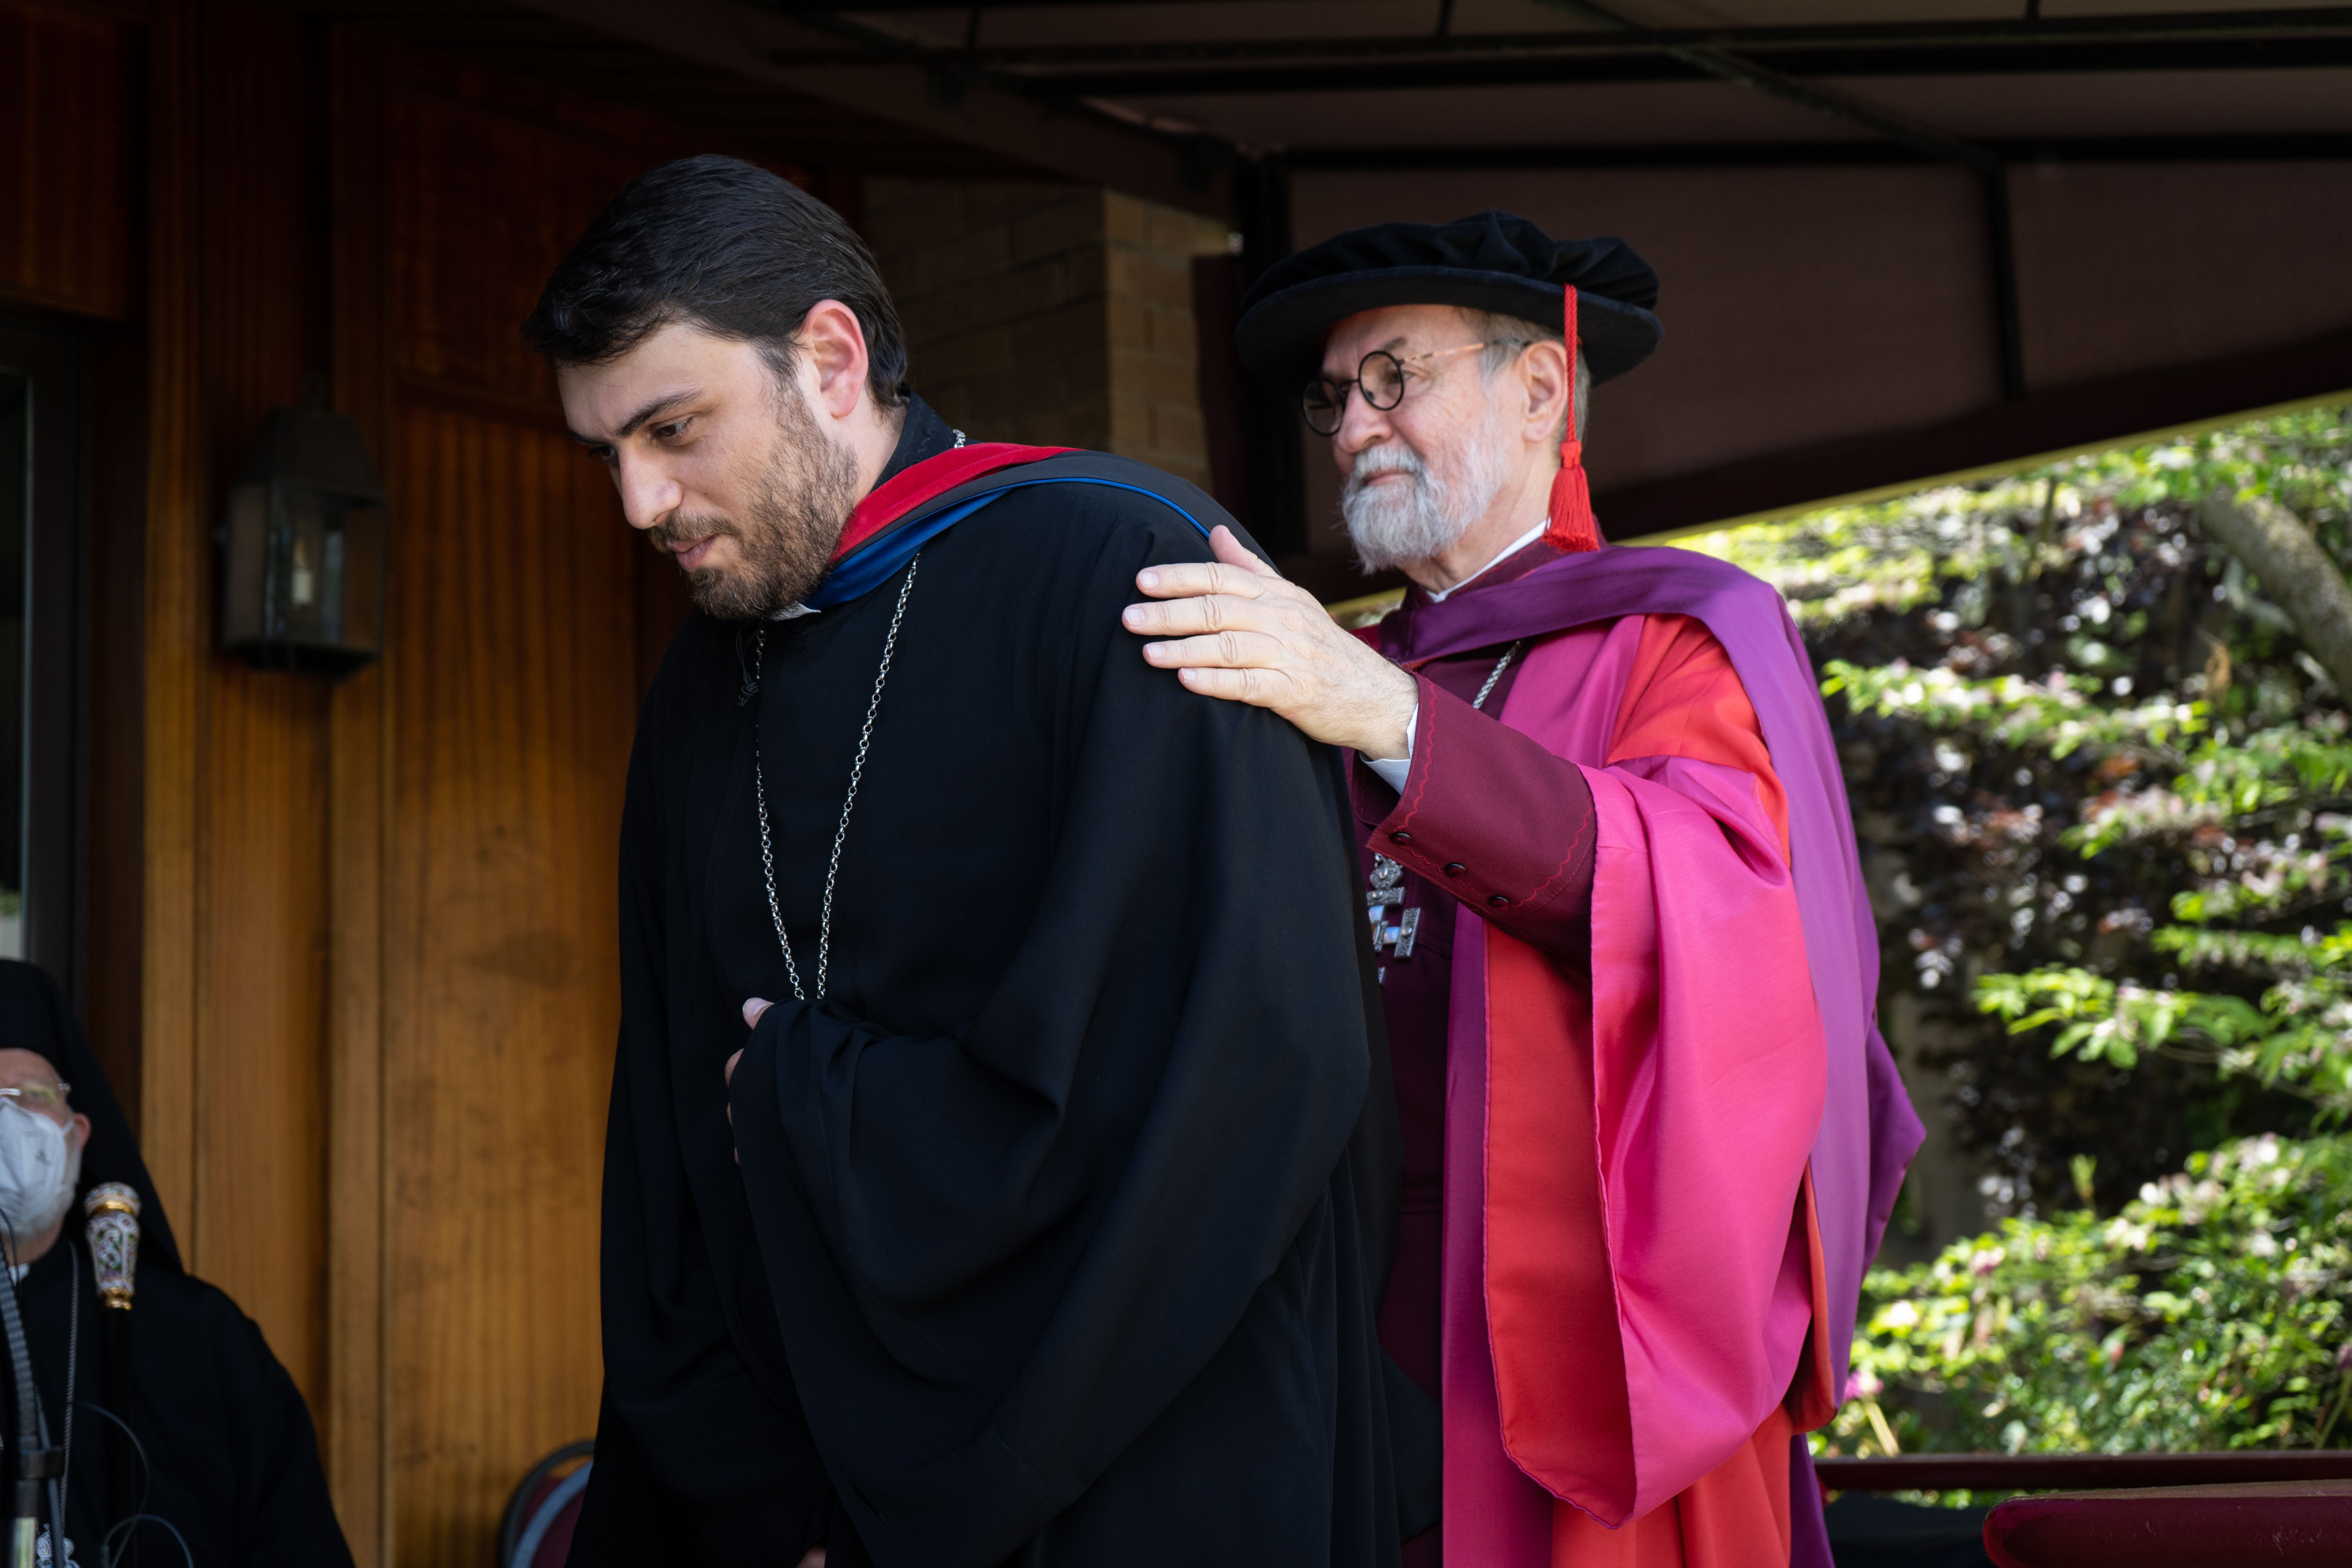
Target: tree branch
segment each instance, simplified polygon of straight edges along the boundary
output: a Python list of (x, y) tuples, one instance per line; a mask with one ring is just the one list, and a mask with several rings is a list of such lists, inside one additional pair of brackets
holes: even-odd
[(2258, 578), (2265, 595), (2286, 611), (2305, 645), (2332, 679), (2340, 700), (2352, 705), (2352, 592), (2337, 567), (2301, 517), (2264, 497), (2242, 498), (2219, 490), (2200, 502), (2198, 515), (2206, 531)]

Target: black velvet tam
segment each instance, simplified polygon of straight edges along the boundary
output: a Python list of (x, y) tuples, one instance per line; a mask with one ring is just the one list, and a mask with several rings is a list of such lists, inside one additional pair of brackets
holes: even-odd
[(1659, 287), (1655, 272), (1622, 240), (1607, 237), (1555, 242), (1527, 218), (1493, 210), (1444, 224), (1387, 223), (1346, 232), (1274, 263), (1245, 294), (1235, 338), (1240, 357), (1251, 372), (1287, 391), (1301, 388), (1320, 371), (1324, 337), (1338, 321), (1362, 311), (1412, 303), (1451, 305), (1519, 317), (1557, 331), (1563, 328), (1565, 285), (1579, 289), (1579, 333), (1594, 382), (1604, 382), (1633, 368), (1656, 349), (1663, 329), (1654, 311)]
[(29, 963), (0, 960), (0, 1048), (29, 1049), (46, 1058), (69, 1089), (69, 1106), (91, 1120), (90, 1138), (83, 1154), (76, 1201), (68, 1218), (81, 1215), (81, 1201), (95, 1184), (111, 1182), (129, 1184), (141, 1196), (139, 1263), (182, 1268), (175, 1241), (128, 1120), (59, 986), (47, 972)]

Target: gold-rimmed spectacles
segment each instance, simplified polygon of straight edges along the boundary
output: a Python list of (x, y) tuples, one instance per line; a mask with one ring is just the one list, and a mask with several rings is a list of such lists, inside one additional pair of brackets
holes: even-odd
[(63, 1121), (70, 1116), (67, 1098), (70, 1086), (61, 1082), (54, 1085), (37, 1083), (0, 1087), (0, 1100), (13, 1102), (24, 1109), (42, 1114), (54, 1121)]

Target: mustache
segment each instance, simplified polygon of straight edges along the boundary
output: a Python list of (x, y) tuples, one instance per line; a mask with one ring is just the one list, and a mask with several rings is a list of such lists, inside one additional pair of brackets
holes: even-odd
[(646, 530), (646, 536), (655, 548), (674, 554), (710, 538), (720, 536), (740, 538), (740, 530), (726, 519), (715, 516), (671, 517)]
[(1419, 453), (1400, 440), (1388, 442), (1368, 448), (1358, 456), (1351, 466), (1344, 489), (1345, 494), (1351, 497), (1359, 493), (1372, 478), (1393, 472), (1407, 473), (1418, 481), (1426, 483), (1428, 477), (1427, 465)]

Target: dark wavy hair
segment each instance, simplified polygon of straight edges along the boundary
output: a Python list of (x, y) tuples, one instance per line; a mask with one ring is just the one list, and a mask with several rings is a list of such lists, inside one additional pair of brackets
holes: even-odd
[(521, 331), (528, 344), (558, 365), (598, 365), (622, 356), (662, 326), (683, 321), (720, 336), (756, 344), (780, 378), (794, 364), (794, 336), (811, 308), (828, 298), (844, 303), (856, 315), (869, 354), (868, 386), (877, 406), (891, 410), (904, 404), (907, 353), (899, 319), (869, 249), (833, 209), (779, 175), (737, 159), (705, 154), (667, 163), (629, 183), (597, 216), (552, 274)]

